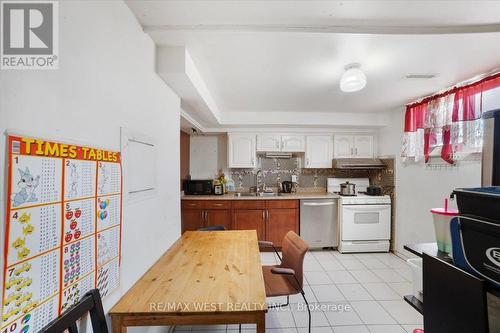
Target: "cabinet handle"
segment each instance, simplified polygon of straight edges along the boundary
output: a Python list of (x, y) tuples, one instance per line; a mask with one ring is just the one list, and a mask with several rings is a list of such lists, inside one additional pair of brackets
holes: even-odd
[(265, 212), (267, 211), (263, 210), (262, 213), (263, 219), (265, 223), (266, 217), (266, 213)]
[(306, 165), (309, 166), (310, 164), (310, 160), (308, 157), (306, 160)]
[(358, 148), (355, 148), (355, 155), (358, 155)]
[(216, 203), (218, 204), (214, 204), (214, 206), (222, 206), (224, 204)]

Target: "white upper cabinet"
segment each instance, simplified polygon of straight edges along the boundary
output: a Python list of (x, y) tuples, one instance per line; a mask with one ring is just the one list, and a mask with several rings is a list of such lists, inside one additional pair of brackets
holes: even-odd
[(370, 158), (374, 157), (374, 139), (372, 135), (334, 135), (334, 158)]
[(228, 168), (252, 168), (256, 167), (256, 135), (252, 134), (234, 134), (230, 133), (228, 136)]
[(328, 135), (314, 135), (306, 137), (305, 163), (304, 168), (332, 168), (333, 148), (333, 143), (332, 136)]
[(373, 136), (369, 135), (365, 135), (361, 136), (354, 136), (354, 152), (356, 157), (361, 158), (370, 158), (374, 157), (374, 141)]
[(284, 152), (304, 152), (305, 150), (305, 137), (301, 135), (282, 135), (281, 138), (281, 151)]
[(354, 141), (354, 137), (351, 135), (335, 135), (334, 138), (334, 157), (337, 158), (348, 158), (352, 157), (354, 150), (353, 151)]
[(298, 135), (292, 135), (270, 134), (257, 134), (257, 152), (305, 152), (304, 136)]
[(253, 168), (257, 167), (257, 152), (305, 152), (304, 159), (304, 168), (332, 168), (332, 158), (370, 158), (374, 157), (374, 139), (373, 135), (357, 135), (341, 134), (332, 136), (323, 134), (313, 135), (280, 134), (264, 133), (258, 134), (240, 133), (228, 133), (228, 168)]
[(267, 134), (258, 134), (257, 137), (257, 151), (264, 152), (277, 152), (281, 151), (281, 135)]

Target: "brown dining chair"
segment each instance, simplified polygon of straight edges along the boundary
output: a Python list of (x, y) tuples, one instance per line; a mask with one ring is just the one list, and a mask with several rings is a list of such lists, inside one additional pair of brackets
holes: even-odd
[(309, 248), (308, 244), (293, 231), (289, 231), (285, 236), (282, 242), (282, 257), (272, 242), (262, 241), (258, 242), (260, 247), (272, 247), (281, 262), (279, 265), (265, 266), (262, 267), (265, 286), (266, 296), (269, 297), (286, 296), (288, 301), (284, 304), (274, 305), (269, 306), (269, 308), (289, 306), (289, 296), (297, 294), (301, 294), (307, 307), (309, 318), (309, 333), (311, 332), (311, 315), (309, 305), (303, 289), (303, 264), (305, 255)]

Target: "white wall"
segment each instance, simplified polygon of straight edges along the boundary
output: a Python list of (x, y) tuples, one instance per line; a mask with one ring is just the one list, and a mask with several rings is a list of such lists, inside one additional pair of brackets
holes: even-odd
[(493, 89), (483, 92), (482, 99), (482, 103), (483, 111), (495, 110), (500, 108), (500, 87)]
[[(120, 150), (120, 126), (126, 127), (156, 138), (158, 145), (158, 177), (157, 196), (149, 200), (123, 206), (122, 275), (120, 289), (103, 299), (106, 312), (180, 235), (179, 166), (179, 99), (154, 72), (154, 43), (144, 32), (127, 6), (121, 1), (61, 1), (60, 6), (60, 69), (41, 71), (0, 71), (0, 130), (3, 134), (6, 128), (14, 128), (26, 134), (100, 146), (115, 150)], [(6, 136), (0, 136), (0, 175), (5, 176)], [(0, 195), (3, 203), (5, 198), (5, 189)], [(2, 226), (4, 220), (2, 211)]]
[(219, 135), (199, 135), (190, 137), (190, 172), (192, 179), (214, 179), (218, 174), (219, 169), (223, 169), (227, 173), (227, 135), (223, 134)]
[(402, 108), (391, 112), (390, 125), (380, 130), (378, 146), (380, 156), (388, 155), (396, 157), (395, 169), (396, 195), (396, 219), (395, 224), (396, 250), (405, 255), (410, 254), (402, 248), (406, 244), (429, 242), (435, 242), (432, 216), (430, 212), (430, 208), (443, 207), (444, 198), (449, 196), (454, 188), (480, 186), (481, 180), (481, 169), (480, 162), (464, 162), (456, 167), (439, 170), (426, 168), (423, 162), (417, 164), (413, 163), (404, 163), (400, 157), (404, 120), (404, 111)]

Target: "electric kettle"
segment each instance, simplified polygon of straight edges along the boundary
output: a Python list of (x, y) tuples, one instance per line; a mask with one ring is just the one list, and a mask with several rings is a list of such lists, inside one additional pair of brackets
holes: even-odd
[(282, 184), (282, 192), (285, 193), (291, 193), (292, 191), (293, 186), (293, 182), (289, 181), (283, 181)]

